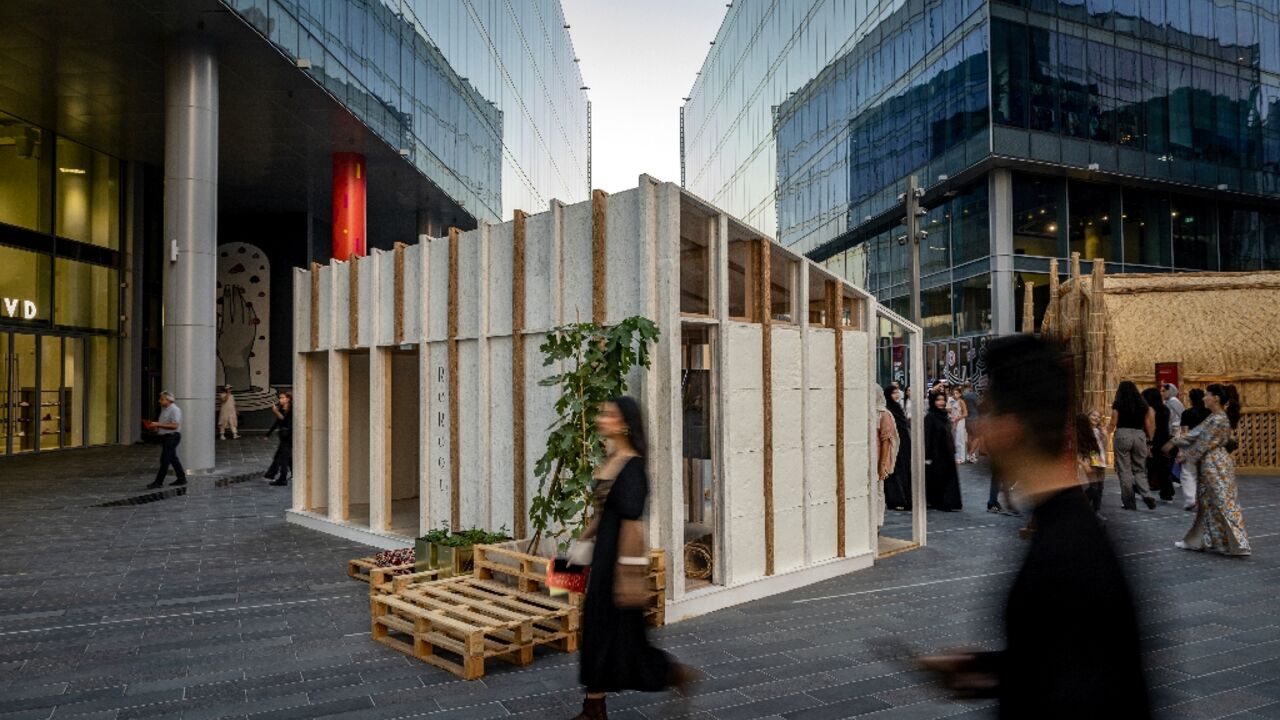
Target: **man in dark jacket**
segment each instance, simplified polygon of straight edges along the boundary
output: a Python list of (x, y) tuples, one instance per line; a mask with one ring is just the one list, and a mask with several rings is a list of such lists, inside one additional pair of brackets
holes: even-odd
[(1121, 564), (1084, 495), (1071, 462), (1067, 434), (1075, 408), (1069, 362), (1057, 346), (1026, 334), (993, 340), (987, 354), (988, 383), (979, 429), (994, 470), (1018, 484), (1033, 505), (1036, 531), (1008, 596), (1005, 613), (1006, 650), (992, 653), (960, 653), (921, 659), (926, 666), (944, 674), (958, 695), (998, 697), (1000, 718), (1121, 718), (1137, 720), (1151, 716), (1133, 600)]

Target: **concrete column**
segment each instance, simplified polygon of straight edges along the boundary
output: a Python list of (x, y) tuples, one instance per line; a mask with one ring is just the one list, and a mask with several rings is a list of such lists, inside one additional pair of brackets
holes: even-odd
[(1015, 285), (1012, 234), (1013, 223), (1012, 212), (1012, 183), (1010, 170), (996, 169), (989, 174), (989, 214), (991, 245), (992, 330), (995, 335), (1011, 334), (1017, 331), (1015, 324)]
[(176, 42), (168, 59), (165, 94), (164, 243), (163, 385), (174, 395), (185, 416), (179, 454), (189, 471), (211, 470), (215, 462), (214, 443), (215, 405), (214, 394), (216, 351), (215, 300), (217, 217), (218, 68), (213, 48), (206, 38), (191, 35)]

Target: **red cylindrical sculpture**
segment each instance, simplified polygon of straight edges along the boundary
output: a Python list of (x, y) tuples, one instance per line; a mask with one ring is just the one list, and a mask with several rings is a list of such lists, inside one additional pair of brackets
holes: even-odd
[(346, 261), (355, 256), (364, 256), (366, 252), (366, 189), (365, 156), (355, 153), (334, 153), (333, 158), (332, 222), (333, 232), (332, 254), (334, 259)]

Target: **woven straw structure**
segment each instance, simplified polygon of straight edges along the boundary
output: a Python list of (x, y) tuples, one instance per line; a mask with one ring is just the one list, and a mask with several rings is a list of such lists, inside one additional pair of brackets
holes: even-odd
[[(1180, 363), (1180, 392), (1184, 403), (1190, 389), (1216, 382), (1236, 384), (1248, 422), (1242, 422), (1242, 435), (1251, 434), (1244, 426), (1276, 425), (1262, 416), (1280, 414), (1280, 279), (1280, 272), (1151, 274), (1102, 275), (1102, 263), (1095, 263), (1093, 276), (1081, 276), (1073, 258), (1072, 277), (1053, 289), (1044, 322), (1049, 335), (1064, 343), (1074, 358), (1082, 412), (1095, 409), (1108, 416), (1111, 397), (1119, 381), (1132, 380), (1142, 388), (1154, 386), (1156, 362)], [(1266, 446), (1254, 452), (1252, 446), (1241, 464), (1271, 466), (1280, 462), (1275, 449), (1276, 439), (1256, 437)]]

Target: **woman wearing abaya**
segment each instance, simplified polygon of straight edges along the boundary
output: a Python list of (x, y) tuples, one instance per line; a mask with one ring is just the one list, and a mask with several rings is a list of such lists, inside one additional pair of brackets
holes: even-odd
[(885, 502), (887, 508), (895, 510), (911, 510), (912, 506), (910, 423), (902, 404), (904, 393), (899, 387), (886, 388), (886, 407), (893, 417), (899, 439), (896, 462), (892, 472), (884, 481)]
[(622, 396), (604, 404), (596, 417), (597, 428), (608, 444), (609, 455), (596, 473), (597, 485), (611, 483), (602, 507), (591, 525), (589, 533), (595, 544), (582, 618), (582, 640), (580, 652), (580, 681), (587, 689), (582, 712), (573, 720), (607, 720), (605, 693), (632, 690), (655, 692), (671, 687), (683, 689), (691, 682), (691, 671), (648, 642), (644, 614), (647, 597), (647, 559), (641, 519), (649, 490), (645, 458), (647, 448), (639, 406), (633, 398)]
[(1143, 398), (1152, 409), (1155, 415), (1155, 425), (1154, 434), (1151, 440), (1151, 450), (1146, 461), (1149, 488), (1158, 491), (1160, 499), (1167, 502), (1174, 497), (1171, 472), (1172, 460), (1163, 448), (1171, 437), (1169, 429), (1170, 411), (1157, 388), (1149, 388), (1141, 393)]
[(947, 397), (945, 392), (934, 392), (929, 397), (929, 409), (925, 418), (926, 498), (928, 508), (950, 511), (961, 510), (962, 503), (955, 457), (955, 447), (951, 421), (947, 408)]

